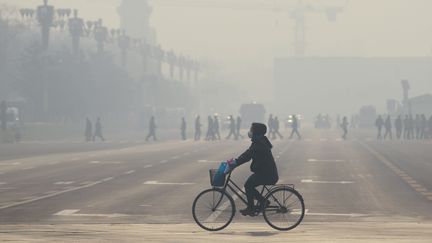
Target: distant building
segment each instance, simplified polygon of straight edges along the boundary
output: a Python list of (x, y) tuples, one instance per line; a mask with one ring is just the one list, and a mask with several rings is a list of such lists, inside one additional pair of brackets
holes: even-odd
[(413, 115), (418, 114), (424, 114), (427, 116), (428, 116), (432, 115), (432, 95), (430, 94), (426, 94), (419, 96), (408, 99), (411, 106), (412, 112)]
[(141, 38), (146, 40), (150, 44), (156, 44), (156, 34), (155, 29), (151, 27), (149, 22), (152, 11), (152, 7), (149, 5), (148, 0), (122, 0), (121, 4), (118, 8), (118, 12), (120, 17), (120, 24), (122, 29), (125, 29), (128, 35), (134, 38)]

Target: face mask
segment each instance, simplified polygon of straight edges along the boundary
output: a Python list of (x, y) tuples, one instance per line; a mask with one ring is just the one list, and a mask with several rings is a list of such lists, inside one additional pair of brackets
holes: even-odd
[(250, 130), (248, 133), (248, 137), (251, 138), (253, 137), (253, 134)]

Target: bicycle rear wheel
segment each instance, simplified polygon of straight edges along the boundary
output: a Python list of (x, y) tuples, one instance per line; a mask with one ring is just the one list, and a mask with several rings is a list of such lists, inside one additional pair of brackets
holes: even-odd
[(263, 211), (263, 215), (265, 220), (272, 228), (285, 231), (290, 230), (294, 228), (300, 224), (304, 217), (305, 212), (305, 208), (303, 199), (301, 195), (295, 190), (291, 188), (287, 187), (281, 187), (273, 190), (268, 194), (266, 198), (270, 203), (266, 205), (265, 209)]
[(202, 192), (196, 197), (193, 203), (192, 210), (193, 217), (196, 223), (202, 228), (209, 231), (216, 231), (221, 230), (228, 226), (232, 220), (235, 214), (235, 206), (234, 201), (230, 195), (220, 189), (214, 188), (213, 189), (209, 189)]

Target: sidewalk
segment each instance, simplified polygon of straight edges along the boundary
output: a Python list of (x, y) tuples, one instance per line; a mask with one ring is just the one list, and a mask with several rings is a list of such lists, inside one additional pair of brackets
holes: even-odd
[(284, 232), (275, 231), (264, 223), (260, 224), (250, 224), (234, 223), (221, 232), (206, 232), (194, 224), (127, 224), (109, 225), (87, 224), (33, 225), (0, 225), (0, 242), (87, 242), (183, 242), (187, 243), (204, 242), (291, 242), (318, 242), (390, 242), (394, 243), (405, 242), (414, 243), (421, 242), (428, 243), (432, 242), (432, 223), (399, 222), (395, 223), (377, 222), (370, 222), (304, 223), (292, 231)]

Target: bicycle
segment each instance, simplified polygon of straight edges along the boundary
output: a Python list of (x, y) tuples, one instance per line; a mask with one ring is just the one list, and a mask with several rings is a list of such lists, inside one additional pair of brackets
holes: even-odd
[[(210, 180), (212, 188), (205, 190), (198, 194), (193, 203), (192, 208), (193, 217), (196, 223), (202, 228), (209, 231), (218, 231), (223, 229), (229, 225), (235, 216), (236, 208), (235, 201), (228, 191), (228, 189), (242, 202), (247, 205), (246, 193), (231, 179), (231, 172), (226, 175), (222, 185), (214, 185), (213, 178), (218, 170), (210, 169)], [(266, 199), (262, 206), (259, 203), (255, 210), (255, 217), (262, 213), (265, 221), (274, 229), (282, 231), (288, 231), (298, 226), (303, 220), (305, 213), (305, 207), (302, 195), (295, 189), (293, 184), (278, 184), (274, 185), (262, 185), (261, 194)]]

